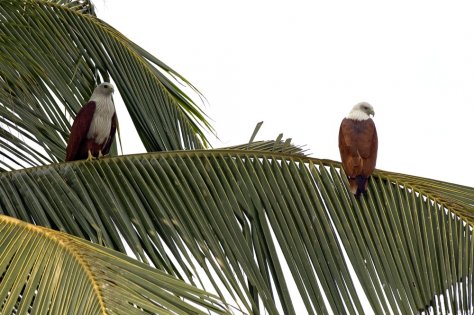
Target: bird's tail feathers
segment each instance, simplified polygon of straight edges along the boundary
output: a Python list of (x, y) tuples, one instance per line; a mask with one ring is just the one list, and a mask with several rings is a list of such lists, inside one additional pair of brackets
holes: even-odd
[(368, 181), (368, 177), (361, 175), (359, 175), (355, 177), (349, 177), (349, 180), (351, 191), (354, 194), (357, 199), (362, 194), (366, 195), (367, 191)]

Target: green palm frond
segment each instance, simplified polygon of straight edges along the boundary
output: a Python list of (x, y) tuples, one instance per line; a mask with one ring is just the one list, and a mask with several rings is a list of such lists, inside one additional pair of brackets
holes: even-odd
[(0, 247), (1, 253), (0, 262), (0, 314), (7, 314), (142, 314), (208, 314), (208, 310), (215, 314), (230, 314), (217, 297), (186, 284), (179, 280), (124, 255), (63, 233), (32, 225), (4, 216), (0, 216)]
[(56, 4), (59, 4), (68, 8), (69, 9), (83, 13), (89, 14), (91, 15), (95, 15), (95, 7), (91, 1), (89, 0), (55, 0)]
[(37, 166), (62, 161), (71, 121), (80, 108), (88, 99), (97, 81), (113, 79), (147, 151), (190, 149), (197, 149), (209, 146), (203, 130), (212, 130), (203, 113), (196, 103), (178, 87), (178, 82), (188, 87), (200, 98), (200, 93), (187, 81), (168, 66), (129, 40), (116, 30), (93, 15), (94, 9), (89, 1), (0, 0), (0, 151), (4, 158), (0, 159), (0, 167), (7, 170), (20, 166)]
[(272, 152), (277, 152), (289, 154), (295, 154), (304, 156), (306, 155), (306, 151), (303, 146), (298, 146), (291, 143), (292, 138), (283, 139), (283, 134), (279, 134), (276, 140), (264, 141), (254, 141), (260, 129), (263, 124), (263, 120), (256, 125), (254, 130), (248, 143), (247, 144), (225, 147), (220, 149), (237, 150), (265, 151)]
[[(138, 258), (198, 286), (218, 293), (222, 299), (247, 313), (258, 314), (296, 314), (294, 294), (298, 295), (309, 314), (333, 312), (351, 314), (364, 313), (357, 281), (376, 314), (400, 313), (408, 315), (428, 308), (435, 312), (453, 310), (473, 310), (472, 292), (474, 256), (472, 204), (474, 189), (427, 179), (377, 170), (370, 182), (368, 196), (356, 200), (346, 187), (348, 183), (337, 162), (283, 153), (242, 150), (208, 150), (160, 153), (115, 157), (93, 162), (73, 162), (0, 174), (0, 208), (7, 214), (28, 221), (62, 230), (122, 251), (128, 246)], [(291, 278), (298, 291), (290, 292), (288, 285)]]
[(222, 148), (223, 149), (239, 151), (243, 150), (258, 151), (278, 152), (280, 153), (291, 154), (305, 156), (307, 151), (301, 146), (297, 146), (291, 143), (291, 138), (289, 138), (284, 141), (280, 138), (276, 140), (264, 141), (256, 141), (248, 144), (238, 145)]
[(389, 178), (394, 181), (402, 181), (406, 187), (415, 189), (419, 191), (423, 194), (445, 205), (458, 216), (468, 222), (473, 223), (474, 221), (474, 197), (472, 193), (472, 188), (461, 185), (418, 177), (409, 175), (389, 172), (382, 172), (383, 176)]

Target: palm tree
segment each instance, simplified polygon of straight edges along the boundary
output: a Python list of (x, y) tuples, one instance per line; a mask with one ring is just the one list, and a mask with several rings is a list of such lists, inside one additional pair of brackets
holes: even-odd
[[(205, 135), (211, 128), (204, 114), (193, 100), (178, 87), (185, 83), (199, 98), (199, 92), (179, 74), (96, 17), (93, 5), (87, 0), (0, 0), (0, 155), (0, 211), (0, 314), (300, 314), (362, 314), (371, 309), (377, 314), (450, 313), (470, 313), (474, 312), (473, 289), (474, 245), (473, 238), (474, 188), (379, 170), (374, 173), (367, 198), (355, 199), (347, 190), (347, 180), (338, 162), (307, 157), (302, 149), (279, 137), (274, 141), (254, 141), (255, 133), (248, 144), (222, 149), (210, 149)], [(98, 161), (62, 163), (70, 122), (99, 80), (114, 80), (148, 154), (109, 157)]]

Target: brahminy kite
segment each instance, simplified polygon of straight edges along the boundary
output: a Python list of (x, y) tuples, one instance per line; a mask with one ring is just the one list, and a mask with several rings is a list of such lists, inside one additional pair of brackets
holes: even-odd
[(108, 154), (115, 135), (117, 124), (117, 118), (112, 96), (114, 88), (111, 83), (105, 82), (98, 85), (94, 90), (89, 101), (84, 105), (78, 113), (72, 125), (66, 151), (66, 161), (80, 160), (84, 159), (91, 160), (102, 156)]
[(349, 180), (351, 192), (358, 198), (361, 193), (366, 194), (368, 183), (368, 179), (374, 171), (376, 163), (378, 144), (377, 134), (375, 125), (370, 116), (375, 114), (372, 106), (366, 102), (362, 102), (355, 105), (349, 114), (342, 121), (339, 132), (339, 147), (343, 169)]

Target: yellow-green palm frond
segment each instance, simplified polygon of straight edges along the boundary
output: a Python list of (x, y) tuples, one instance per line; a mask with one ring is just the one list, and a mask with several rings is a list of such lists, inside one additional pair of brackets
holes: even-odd
[(217, 314), (230, 314), (217, 297), (188, 285), (177, 279), (117, 252), (54, 230), (28, 224), (6, 216), (0, 216), (0, 314), (7, 314), (143, 314), (208, 314), (209, 310)]

